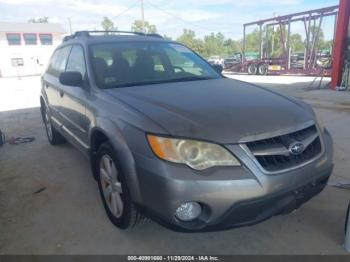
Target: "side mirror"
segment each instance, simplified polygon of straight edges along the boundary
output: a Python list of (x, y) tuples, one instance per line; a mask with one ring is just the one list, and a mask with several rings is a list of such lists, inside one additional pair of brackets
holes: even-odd
[(223, 69), (222, 65), (217, 64), (213, 64), (215, 65), (212, 65), (213, 69), (220, 74), (222, 73)]
[(73, 71), (69, 72), (64, 72), (59, 75), (59, 80), (61, 84), (69, 86), (81, 86), (83, 81), (81, 73), (76, 71)]

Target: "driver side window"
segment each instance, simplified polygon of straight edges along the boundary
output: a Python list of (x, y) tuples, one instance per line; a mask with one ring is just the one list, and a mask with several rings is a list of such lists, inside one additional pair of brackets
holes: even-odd
[(75, 71), (80, 72), (83, 78), (85, 78), (84, 77), (86, 70), (85, 64), (84, 53), (82, 47), (78, 45), (74, 45), (70, 53), (66, 69), (66, 71)]

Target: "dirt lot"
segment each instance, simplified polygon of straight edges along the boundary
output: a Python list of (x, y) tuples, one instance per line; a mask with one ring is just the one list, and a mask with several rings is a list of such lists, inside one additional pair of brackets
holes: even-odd
[[(219, 232), (188, 234), (172, 232), (152, 222), (147, 223), (129, 231), (120, 231), (112, 226), (105, 215), (99, 198), (97, 186), (91, 175), (88, 162), (79, 152), (69, 145), (54, 147), (49, 145), (46, 139), (38, 108), (40, 81), (38, 77), (20, 79), (0, 79), (0, 127), (8, 137), (25, 136), (35, 136), (36, 140), (32, 143), (17, 145), (6, 145), (0, 148), (0, 254), (172, 254), (176, 253), (189, 254), (346, 254), (342, 246), (345, 214), (350, 195), (350, 191), (329, 186), (319, 195), (290, 215), (275, 217), (258, 225)], [(315, 106), (332, 134), (335, 142), (335, 169), (330, 182), (350, 182), (350, 92), (336, 92), (328, 90), (311, 90), (306, 88), (312, 79), (284, 77), (259, 77), (237, 76), (241, 79), (257, 83), (274, 90), (301, 98)], [(39, 193), (33, 193), (41, 189), (45, 190)]]

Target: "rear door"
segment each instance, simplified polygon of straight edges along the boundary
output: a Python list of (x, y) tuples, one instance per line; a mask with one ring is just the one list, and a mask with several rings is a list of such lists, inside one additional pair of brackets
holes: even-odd
[(76, 145), (85, 151), (88, 149), (88, 138), (87, 131), (88, 125), (86, 124), (87, 120), (85, 116), (85, 111), (86, 101), (90, 95), (89, 90), (88, 79), (86, 70), (86, 66), (83, 48), (81, 45), (76, 44), (72, 46), (66, 67), (66, 72), (77, 72), (81, 73), (83, 80), (82, 86), (69, 86), (61, 85), (60, 88), (59, 100), (61, 117), (63, 118), (64, 129), (78, 144)]

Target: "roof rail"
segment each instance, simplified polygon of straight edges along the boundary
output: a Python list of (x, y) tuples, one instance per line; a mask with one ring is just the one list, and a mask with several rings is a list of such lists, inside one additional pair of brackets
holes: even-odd
[(118, 34), (124, 34), (141, 35), (145, 35), (144, 33), (140, 32), (127, 31), (113, 30), (94, 30), (92, 31), (77, 31), (76, 30), (75, 35), (80, 36), (91, 36), (93, 34), (109, 34), (113, 33)]
[(155, 33), (148, 33), (150, 34), (145, 34), (145, 36), (155, 37), (162, 38), (164, 37), (159, 34)]
[(147, 36), (163, 38), (161, 35), (153, 33), (151, 34), (146, 34), (142, 32), (125, 31), (113, 30), (104, 31), (102, 30), (95, 30), (93, 31), (77, 31), (73, 34), (68, 36), (66, 36), (63, 38), (63, 42), (80, 37), (89, 37), (93, 35), (94, 34), (104, 34), (108, 35), (117, 34), (127, 34), (143, 36)]

